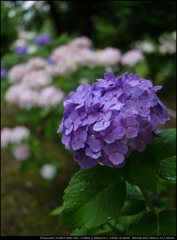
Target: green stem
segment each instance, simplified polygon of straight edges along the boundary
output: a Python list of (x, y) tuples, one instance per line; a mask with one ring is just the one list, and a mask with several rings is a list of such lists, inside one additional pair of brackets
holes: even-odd
[(148, 207), (150, 211), (155, 213), (156, 215), (156, 212), (154, 208), (152, 203), (149, 198), (146, 191), (143, 189), (139, 187), (139, 188), (141, 192)]

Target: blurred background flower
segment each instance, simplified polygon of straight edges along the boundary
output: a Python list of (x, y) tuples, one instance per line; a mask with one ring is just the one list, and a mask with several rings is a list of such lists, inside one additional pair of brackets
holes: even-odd
[(52, 179), (56, 176), (57, 172), (57, 171), (56, 167), (50, 164), (45, 164), (40, 170), (40, 174), (42, 178), (47, 179)]
[(27, 54), (27, 47), (25, 46), (20, 46), (22, 47), (18, 47), (15, 51), (15, 54), (18, 56), (22, 55)]
[(2, 69), (1, 70), (1, 79), (5, 78), (7, 74), (6, 70)]
[(41, 45), (39, 46), (44, 46), (49, 44), (51, 41), (51, 37), (47, 35), (42, 35), (38, 36), (35, 40), (36, 44)]
[(21, 144), (21, 145), (14, 147), (13, 151), (13, 155), (16, 160), (23, 161), (29, 158), (30, 154), (30, 146), (27, 144)]

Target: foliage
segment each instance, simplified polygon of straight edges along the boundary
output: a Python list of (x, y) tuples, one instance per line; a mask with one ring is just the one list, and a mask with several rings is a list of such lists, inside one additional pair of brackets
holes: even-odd
[[(8, 15), (10, 8), (5, 3), (4, 5), (4, 1), (1, 1), (1, 46), (2, 44), (1, 51), (1, 57), (6, 53), (9, 51), (9, 45), (13, 43), (13, 42), (17, 37), (16, 24), (18, 24), (14, 21), (15, 17), (13, 17), (9, 18)], [(9, 30), (10, 28), (10, 32)], [(4, 23), (6, 24), (3, 24)]]
[[(138, 153), (133, 153), (128, 159), (127, 163), (124, 168), (120, 169), (104, 166), (97, 166), (87, 170), (81, 170), (73, 176), (65, 192), (62, 206), (52, 212), (51, 215), (60, 215), (60, 222), (58, 228), (71, 226), (77, 229), (73, 234), (84, 236), (91, 235), (98, 235), (105, 234), (107, 223), (111, 229), (107, 232), (112, 235), (115, 230), (119, 237), (123, 234), (129, 236), (175, 236), (175, 210), (166, 210), (164, 205), (164, 209), (157, 213), (154, 208), (149, 198), (150, 193), (157, 193), (157, 181), (161, 178), (166, 178), (166, 174), (171, 179), (176, 180), (176, 171), (171, 171), (170, 167), (176, 169), (176, 156), (174, 156), (175, 148), (175, 141), (176, 133), (175, 129), (171, 129), (162, 132), (151, 141), (150, 145), (144, 152)], [(131, 216), (132, 218), (128, 224), (121, 229), (119, 221), (125, 219)], [(168, 163), (169, 168), (164, 169), (160, 163)], [(127, 180), (130, 184), (126, 183)]]

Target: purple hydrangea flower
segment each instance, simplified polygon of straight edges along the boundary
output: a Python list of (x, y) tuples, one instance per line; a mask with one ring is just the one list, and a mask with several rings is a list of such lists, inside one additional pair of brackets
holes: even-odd
[(56, 64), (55, 63), (55, 61), (51, 58), (50, 57), (46, 58), (46, 60), (47, 64), (52, 65)]
[(48, 35), (44, 35), (46, 34), (42, 35), (39, 35), (35, 40), (36, 44), (41, 46), (45, 46), (49, 44), (51, 41), (51, 37)]
[(22, 55), (27, 54), (27, 46), (20, 46), (22, 47), (18, 47), (15, 51), (15, 54), (18, 56)]
[(156, 133), (157, 124), (162, 124), (169, 120), (167, 110), (156, 94), (156, 91), (160, 90), (162, 86), (153, 86), (152, 81), (141, 78), (137, 75), (132, 73), (130, 74), (126, 73), (116, 78), (113, 73), (109, 72), (104, 74), (104, 79), (99, 78), (93, 85), (86, 84), (79, 86), (75, 92), (71, 92), (64, 100), (64, 112), (62, 121), (57, 132), (63, 132), (62, 141), (66, 148), (75, 151), (74, 159), (77, 161), (81, 168), (90, 168), (100, 163), (107, 166), (112, 166), (118, 168), (122, 168), (133, 150), (143, 151), (152, 138), (153, 132)]
[(7, 72), (3, 69), (1, 69), (1, 79), (5, 78), (7, 74)]

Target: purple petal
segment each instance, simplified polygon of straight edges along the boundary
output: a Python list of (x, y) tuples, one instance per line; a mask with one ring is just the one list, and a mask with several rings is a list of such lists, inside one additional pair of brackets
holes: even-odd
[(59, 133), (63, 131), (64, 130), (63, 125), (63, 119), (62, 122), (59, 127), (57, 131), (57, 133)]
[(73, 128), (73, 125), (72, 125), (67, 129), (65, 130), (65, 134), (68, 135), (72, 132)]
[(114, 164), (117, 165), (121, 164), (124, 160), (125, 156), (124, 158), (124, 154), (123, 156), (122, 154), (118, 152), (115, 152), (110, 155), (109, 156), (110, 161)]
[(90, 148), (86, 148), (85, 151), (86, 156), (88, 156), (94, 159), (98, 159), (100, 157), (101, 153), (102, 152), (93, 152)]
[(98, 139), (94, 139), (94, 140), (89, 143), (88, 143), (91, 149), (95, 152), (97, 152), (101, 150), (103, 146), (103, 141)]
[(126, 137), (128, 138), (132, 138), (137, 136), (138, 134), (138, 127), (128, 127), (126, 131)]
[(71, 149), (70, 142), (71, 136), (69, 135), (62, 135), (62, 142), (66, 147), (67, 149)]
[(85, 152), (81, 150), (77, 151), (75, 153), (74, 159), (77, 161), (81, 168), (86, 169), (96, 166), (98, 163), (98, 161), (89, 157), (85, 156)]
[(106, 129), (110, 124), (110, 122), (107, 122), (103, 120), (102, 121), (96, 122), (93, 127), (94, 130), (96, 131), (100, 131)]

